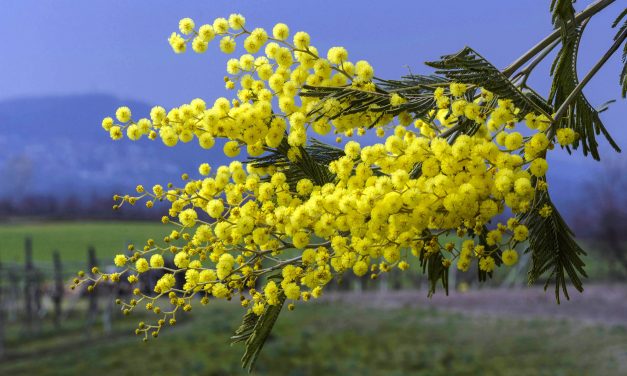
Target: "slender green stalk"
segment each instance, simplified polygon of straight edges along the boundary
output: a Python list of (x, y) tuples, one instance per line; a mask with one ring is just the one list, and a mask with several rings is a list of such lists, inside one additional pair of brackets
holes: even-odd
[(617, 37), (614, 43), (592, 68), (573, 90), (555, 113), (553, 124), (557, 124), (563, 116), (571, 104), (586, 85), (607, 61), (619, 48), (627, 38), (627, 29), (624, 29)]
[(512, 78), (512, 82), (520, 78), (521, 80), (519, 87), (526, 87), (526, 82), (531, 73), (540, 62), (559, 44), (559, 40), (555, 40), (553, 43), (548, 46), (537, 56), (536, 56), (534, 60), (522, 69)]
[(454, 133), (460, 129), (461, 129), (461, 124), (457, 124), (439, 135), (437, 136), (441, 138), (446, 138)]
[[(507, 67), (503, 70), (503, 74), (509, 77), (528, 61), (560, 38), (561, 28), (558, 28)], [(597, 1), (575, 16), (575, 22), (578, 24), (591, 17), (616, 1), (614, 0), (597, 0)]]

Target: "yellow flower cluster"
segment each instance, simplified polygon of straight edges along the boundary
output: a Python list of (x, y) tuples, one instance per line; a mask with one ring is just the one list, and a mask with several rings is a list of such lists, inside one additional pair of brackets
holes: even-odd
[[(311, 128), (319, 134), (327, 134), (334, 125), (337, 130), (351, 132), (358, 119), (368, 117), (375, 118), (376, 114), (343, 117), (332, 122), (322, 119), (314, 122), (310, 113), (320, 100), (298, 96), (304, 84), (316, 86), (339, 86), (348, 84), (367, 90), (373, 90), (374, 86), (370, 81), (374, 74), (373, 68), (365, 61), (349, 62), (346, 49), (334, 46), (328, 50), (326, 59), (320, 56), (317, 48), (310, 44), (310, 36), (303, 31), (294, 34), (292, 43), (288, 42), (289, 28), (283, 24), (277, 24), (273, 29), (272, 36), (259, 27), (249, 32), (245, 27), (245, 19), (239, 15), (232, 15), (228, 20), (219, 17), (210, 25), (204, 25), (196, 30), (194, 22), (188, 18), (181, 20), (179, 29), (188, 39), (174, 32), (168, 40), (176, 53), (185, 52), (187, 44), (191, 43), (194, 51), (200, 53), (206, 51), (208, 43), (216, 36), (220, 37), (220, 49), (226, 53), (234, 52), (237, 38), (246, 36), (243, 44), (247, 53), (227, 61), (226, 88), (236, 90), (236, 98), (230, 100), (224, 97), (218, 98), (209, 106), (201, 98), (168, 111), (157, 105), (150, 113), (150, 119), (143, 118), (135, 122), (131, 120), (131, 111), (125, 106), (116, 111), (117, 124), (113, 118), (105, 118), (102, 124), (114, 140), (122, 139), (124, 130), (130, 140), (139, 140), (143, 135), (155, 140), (158, 136), (168, 147), (197, 138), (201, 147), (208, 149), (214, 146), (216, 138), (228, 139), (223, 150), (228, 157), (238, 156), (243, 146), (251, 157), (261, 155), (267, 147), (277, 147), (289, 129), (288, 143), (293, 147), (305, 146), (307, 138), (307, 129)], [(338, 104), (328, 103), (325, 108), (326, 112), (338, 111)], [(386, 124), (393, 119), (386, 117), (379, 124)], [(263, 48), (263, 54), (256, 55)], [(274, 111), (277, 106), (281, 112)]]
[[(261, 168), (236, 161), (214, 168), (205, 162), (198, 167), (199, 179), (191, 179), (185, 174), (183, 186), (154, 186), (150, 192), (138, 187), (138, 195), (120, 197), (118, 206), (144, 199), (150, 208), (156, 201), (169, 201), (169, 211), (162, 221), (179, 226), (159, 245), (152, 240), (129, 256), (117, 255), (114, 262), (136, 282), (137, 275), (152, 269), (167, 271), (154, 287), (155, 295), (137, 294), (139, 298), (121, 304), (128, 312), (144, 301), (148, 309), (165, 316), (154, 325), (142, 325), (137, 332), (156, 335), (169, 317), (173, 321), (178, 310), (190, 311), (193, 297), (200, 295), (204, 304), (211, 298), (224, 299), (239, 298), (243, 307), (259, 315), (285, 298), (293, 303), (319, 297), (327, 283), (346, 272), (374, 277), (393, 269), (408, 270), (414, 258), (441, 253), (445, 268), (455, 262), (458, 269), (466, 272), (475, 261), (480, 271), (491, 272), (500, 264), (511, 266), (518, 261), (517, 245), (527, 239), (529, 230), (515, 219), (516, 215), (538, 209), (547, 217), (551, 209), (534, 207), (538, 190), (546, 190), (544, 179), (548, 166), (544, 156), (552, 145), (546, 134), (551, 119), (543, 115), (529, 114), (523, 117), (511, 101), (501, 98), (496, 106), (491, 106), (494, 95), (485, 89), (473, 98), (469, 84), (437, 84), (433, 91), (434, 107), (427, 117), (415, 118), (405, 111), (396, 116), (370, 111), (336, 117), (346, 103), (301, 95), (303, 86), (350, 86), (357, 90), (374, 91), (373, 68), (365, 61), (350, 62), (345, 48), (332, 46), (323, 58), (306, 33), (297, 31), (289, 42), (290, 30), (285, 24), (277, 24), (270, 33), (260, 28), (248, 30), (243, 16), (234, 15), (197, 28), (191, 19), (180, 20), (180, 34), (173, 33), (168, 41), (176, 53), (183, 53), (190, 42), (194, 51), (202, 54), (214, 38), (220, 38), (219, 46), (223, 53), (232, 54), (240, 37), (246, 53), (227, 61), (226, 88), (236, 90), (235, 99), (219, 98), (210, 105), (200, 98), (168, 111), (157, 105), (148, 117), (134, 121), (128, 108), (120, 107), (113, 118), (104, 118), (102, 125), (115, 140), (125, 133), (132, 140), (159, 137), (168, 147), (196, 138), (202, 148), (211, 148), (217, 139), (225, 139), (224, 154), (236, 158), (244, 146), (250, 157), (278, 148), (286, 137), (290, 159), (298, 160), (311, 132), (324, 135), (332, 131), (350, 137), (367, 134), (370, 126), (385, 141), (363, 146), (354, 139), (344, 145), (344, 155), (328, 165), (336, 180), (323, 186), (305, 178), (290, 186), (284, 170), (276, 166)], [(446, 137), (462, 117), (475, 123), (478, 130), (475, 134)], [(558, 141), (564, 145), (574, 142), (574, 135), (564, 128), (557, 132)], [(408, 102), (401, 94), (390, 95), (392, 108)], [(495, 218), (507, 212), (515, 216), (505, 223), (494, 223)], [(182, 289), (175, 288), (175, 273), (186, 277)], [(459, 246), (447, 240), (451, 234), (467, 239)], [(174, 258), (175, 269), (163, 267), (166, 254)], [(163, 311), (160, 298), (168, 296), (170, 308)], [(105, 274), (83, 280), (97, 283), (103, 278), (111, 278)], [(520, 132), (514, 130), (523, 120), (528, 129)]]

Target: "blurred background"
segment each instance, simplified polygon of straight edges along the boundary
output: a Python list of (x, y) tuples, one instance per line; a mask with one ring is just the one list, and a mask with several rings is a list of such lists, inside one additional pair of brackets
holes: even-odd
[[(354, 1), (135, 1), (3, 0), (0, 16), (0, 34), (4, 36), (0, 67), (0, 374), (234, 374), (238, 374), (242, 346), (228, 347), (228, 337), (237, 325), (242, 310), (235, 304), (217, 304), (187, 318), (157, 341), (145, 345), (131, 333), (141, 315), (124, 319), (110, 302), (127, 291), (107, 289), (91, 299), (66, 288), (75, 271), (89, 266), (110, 267), (112, 256), (134, 243), (164, 236), (171, 230), (158, 222), (161, 212), (134, 207), (112, 212), (112, 194), (133, 192), (135, 186), (178, 181), (182, 172), (194, 174), (200, 162), (219, 164), (225, 160), (219, 148), (206, 152), (193, 143), (171, 148), (150, 140), (113, 142), (99, 124), (103, 117), (113, 115), (117, 106), (128, 105), (136, 118), (148, 116), (151, 106), (174, 107), (198, 97), (210, 102), (226, 93), (222, 80), (227, 59), (213, 42), (206, 54), (174, 55), (166, 41), (182, 17), (192, 17), (199, 25), (233, 13), (243, 13), (248, 24), (269, 29), (277, 22), (286, 22), (292, 31), (308, 30), (316, 47), (346, 46), (351, 60), (368, 59), (378, 77), (395, 79), (406, 73), (431, 73), (422, 63), (471, 46), (499, 68), (507, 66), (552, 30), (548, 2), (484, 0), (480, 2)], [(426, 299), (426, 284), (416, 267), (402, 276), (391, 275), (376, 286), (353, 279), (335, 287), (323, 301), (283, 314), (258, 363), (257, 374), (522, 374), (627, 374), (627, 197), (627, 160), (600, 138), (602, 163), (563, 151), (551, 152), (548, 178), (551, 194), (587, 253), (587, 290), (556, 306), (552, 291), (544, 292), (541, 285), (526, 287), (526, 257), (517, 267), (499, 274), (482, 287), (473, 282), (473, 276), (453, 276), (451, 296)], [(627, 109), (618, 84), (621, 61), (617, 53), (584, 90), (593, 106), (617, 99), (600, 117), (621, 148), (627, 144)], [(614, 31), (609, 26), (625, 4), (613, 4), (591, 21), (582, 41), (578, 72), (586, 72), (609, 47)], [(549, 58), (528, 81), (539, 93), (549, 93)], [(583, 9), (590, 1), (579, 1), (576, 8)]]

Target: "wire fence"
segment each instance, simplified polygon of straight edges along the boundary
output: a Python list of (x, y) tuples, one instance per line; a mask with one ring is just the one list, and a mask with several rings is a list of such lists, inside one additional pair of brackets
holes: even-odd
[[(93, 293), (87, 293), (86, 288), (71, 289), (72, 280), (76, 275), (76, 271), (85, 269), (89, 271), (99, 263), (94, 246), (86, 249), (86, 262), (64, 261), (59, 250), (52, 251), (50, 261), (34, 261), (33, 256), (32, 237), (26, 237), (24, 241), (24, 262), (0, 262), (0, 360), (6, 355), (6, 335), (9, 330), (19, 330), (19, 338), (25, 340), (35, 338), (42, 334), (44, 323), (51, 323), (53, 332), (62, 330), (65, 322), (69, 316), (83, 317), (84, 335), (90, 337), (96, 324), (101, 324), (104, 334), (111, 333), (112, 320), (121, 314), (115, 309), (114, 300), (131, 295), (130, 286), (122, 284), (118, 285), (107, 283), (99, 284)], [(111, 268), (105, 265), (105, 269)]]
[[(0, 360), (5, 354), (5, 339), (7, 326), (20, 327), (20, 338), (36, 338), (42, 331), (42, 323), (52, 323), (53, 330), (62, 330), (66, 319), (71, 316), (83, 317), (84, 333), (88, 338), (93, 334), (95, 325), (100, 325), (105, 334), (110, 334), (113, 320), (121, 315), (114, 303), (117, 298), (125, 299), (130, 297), (134, 288), (139, 288), (145, 295), (153, 295), (155, 285), (164, 272), (160, 270), (152, 270), (141, 274), (137, 285), (131, 286), (123, 275), (118, 283), (100, 283), (92, 293), (87, 293), (86, 286), (71, 290), (72, 280), (76, 275), (76, 271), (86, 269), (89, 274), (94, 266), (108, 273), (115, 271), (115, 266), (108, 264), (100, 266), (95, 247), (87, 247), (85, 262), (64, 261), (58, 249), (52, 252), (50, 261), (33, 261), (32, 238), (26, 237), (24, 241), (24, 263), (12, 262), (0, 263)], [(329, 284), (325, 289), (340, 292), (381, 291), (410, 289), (419, 291), (429, 283), (421, 273), (402, 273), (398, 270), (394, 269), (389, 272), (381, 274), (377, 280), (371, 280), (368, 276), (358, 277), (351, 273), (346, 273), (338, 279)], [(510, 286), (522, 283), (526, 261), (526, 254), (521, 263), (500, 281), (501, 286)], [(453, 287), (463, 284), (472, 284), (475, 276), (470, 273), (457, 273), (456, 268), (452, 268), (449, 277), (449, 285)], [(185, 283), (183, 273), (179, 273), (175, 276), (178, 289)], [(175, 268), (172, 260), (166, 259), (166, 267)]]

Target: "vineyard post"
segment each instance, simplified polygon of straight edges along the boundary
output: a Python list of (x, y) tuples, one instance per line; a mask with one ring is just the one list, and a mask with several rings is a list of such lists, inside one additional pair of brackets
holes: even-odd
[(367, 291), (369, 286), (368, 285), (368, 278), (360, 277), (359, 279), (360, 291), (362, 292)]
[(42, 322), (39, 318), (39, 314), (42, 312), (43, 308), (44, 286), (45, 280), (45, 276), (42, 270), (35, 267), (33, 267), (33, 277), (32, 281), (33, 295), (33, 303), (34, 307), (33, 314), (33, 331), (38, 334), (41, 330), (41, 326)]
[[(98, 309), (97, 292), (95, 288), (91, 293), (88, 293), (88, 301), (87, 324), (87, 328), (86, 332), (89, 337), (91, 334), (91, 330), (96, 319)], [(93, 277), (95, 276), (91, 269), (97, 266), (96, 252), (94, 246), (89, 246), (88, 251), (88, 273)]]
[(395, 291), (401, 290), (402, 288), (403, 281), (402, 280), (403, 276), (397, 269), (393, 269), (389, 275), (390, 282), (391, 286), (391, 289)]
[(106, 306), (103, 310), (102, 323), (103, 321), (103, 331), (105, 335), (110, 335), (112, 331), (113, 312), (115, 308), (114, 303), (114, 286), (108, 285), (106, 289), (106, 293), (104, 294), (107, 298), (105, 302)]
[(7, 303), (5, 303), (6, 313), (6, 318), (7, 322), (12, 322), (16, 320), (18, 316), (19, 307), (20, 285), (20, 280), (18, 271), (14, 268), (7, 268), (6, 272), (8, 281), (7, 291), (4, 293), (8, 295), (8, 299), (5, 298)]
[(457, 285), (458, 285), (457, 281), (458, 273), (459, 270), (456, 268), (450, 268), (449, 271), (449, 278), (448, 282), (452, 289), (455, 290), (457, 289)]
[(422, 287), (422, 278), (421, 278), (419, 273), (416, 273), (410, 276), (413, 286), (416, 290), (420, 291)]
[(4, 327), (5, 329), (4, 323), (5, 317), (3, 295), (4, 291), (3, 280), (3, 273), (2, 264), (0, 260), (0, 361), (4, 355), (4, 340), (5, 336)]
[(25, 239), (24, 247), (25, 255), (25, 272), (24, 293), (25, 313), (24, 318), (25, 332), (30, 335), (32, 331), (33, 309), (33, 275), (34, 269), (32, 256), (32, 238), (28, 235)]
[(52, 298), (54, 305), (54, 324), (56, 328), (59, 328), (61, 323), (62, 303), (64, 292), (63, 280), (62, 273), (62, 267), (60, 254), (58, 250), (53, 251), (54, 277), (54, 284)]

